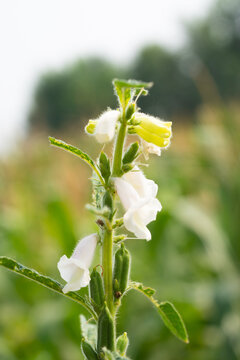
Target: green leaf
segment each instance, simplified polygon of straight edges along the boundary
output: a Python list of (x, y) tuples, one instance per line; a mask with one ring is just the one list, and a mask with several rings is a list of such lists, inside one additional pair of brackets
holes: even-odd
[(158, 311), (163, 320), (165, 324), (173, 334), (183, 341), (187, 343), (189, 343), (188, 335), (183, 321), (181, 316), (174, 306), (174, 305), (167, 301), (163, 302), (161, 302), (158, 307)]
[(69, 292), (65, 294), (62, 291), (63, 286), (58, 282), (49, 277), (40, 274), (36, 271), (27, 267), (26, 267), (12, 259), (1, 255), (0, 260), (0, 265), (18, 274), (36, 282), (41, 285), (62, 295), (80, 304), (87, 309), (92, 316), (97, 320), (97, 315), (88, 299), (81, 296), (75, 292)]
[(154, 83), (149, 83), (133, 80), (125, 80), (115, 79), (114, 78), (113, 83), (119, 102), (120, 106), (124, 109), (125, 109), (127, 105), (134, 95), (138, 94), (142, 91), (145, 96), (147, 92), (143, 90), (146, 88), (150, 88), (153, 84)]
[(143, 82), (135, 80), (131, 80), (115, 79), (113, 81), (114, 86), (120, 88), (126, 88), (137, 89), (146, 88), (150, 88), (154, 85), (153, 84), (152, 82)]
[(156, 308), (164, 323), (172, 333), (182, 341), (189, 344), (189, 340), (186, 328), (181, 316), (174, 306), (174, 305), (167, 301), (161, 302), (160, 303), (155, 299), (153, 297), (155, 290), (151, 288), (143, 286), (141, 283), (131, 282), (129, 288), (130, 289), (135, 289), (143, 294), (148, 297), (148, 298)]
[(128, 164), (134, 161), (139, 154), (138, 152), (139, 150), (139, 144), (140, 143), (136, 142), (130, 145), (126, 151), (122, 160), (123, 164)]
[(86, 319), (83, 315), (80, 315), (80, 323), (82, 336), (95, 348), (96, 348), (97, 342), (97, 325), (89, 322)]
[(95, 172), (98, 176), (102, 184), (105, 185), (104, 181), (102, 177), (98, 168), (94, 162), (90, 157), (90, 156), (82, 151), (78, 148), (69, 144), (68, 144), (61, 140), (49, 136), (49, 140), (51, 144), (51, 145), (62, 148), (63, 149), (73, 154), (74, 155), (79, 157), (91, 167)]
[(119, 105), (124, 109), (126, 108), (128, 103), (130, 102), (131, 98), (131, 88), (129, 88), (121, 87), (114, 83), (116, 95), (118, 99)]
[(106, 183), (107, 183), (109, 178), (111, 174), (110, 163), (109, 159), (106, 154), (102, 151), (100, 154), (99, 159), (99, 167), (103, 178), (105, 179)]

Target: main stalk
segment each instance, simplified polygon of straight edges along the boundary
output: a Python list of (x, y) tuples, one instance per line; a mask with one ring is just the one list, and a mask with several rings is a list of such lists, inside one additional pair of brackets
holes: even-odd
[[(114, 327), (115, 329), (115, 312), (114, 305), (113, 282), (113, 230), (111, 226), (112, 220), (109, 219), (109, 226), (105, 226), (104, 230), (102, 232), (102, 241), (103, 245), (102, 250), (102, 260), (103, 272), (104, 286), (107, 306), (112, 316), (113, 320)], [(125, 109), (123, 110), (121, 119), (120, 126), (118, 130), (117, 137), (114, 148), (114, 152), (112, 170), (112, 177), (121, 176), (122, 170), (122, 163), (123, 151), (125, 140), (127, 124), (126, 123), (125, 113)], [(111, 333), (107, 334), (107, 336), (110, 340)], [(113, 212), (115, 209), (113, 200), (113, 202)], [(115, 334), (114, 336), (114, 345), (115, 343)], [(116, 333), (114, 328), (114, 334)]]

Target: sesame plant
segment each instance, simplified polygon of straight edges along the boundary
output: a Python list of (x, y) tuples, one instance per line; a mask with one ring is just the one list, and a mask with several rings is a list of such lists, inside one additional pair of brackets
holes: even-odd
[[(80, 315), (82, 337), (81, 342), (81, 347), (84, 357), (89, 360), (112, 359), (128, 359), (127, 350), (129, 343), (126, 331), (117, 337), (117, 314), (124, 296), (131, 290), (138, 291), (148, 298), (167, 327), (175, 336), (184, 342), (188, 343), (188, 335), (182, 319), (175, 307), (168, 301), (159, 301), (154, 298), (155, 290), (130, 279), (131, 255), (126, 246), (128, 239), (136, 239), (151, 240), (151, 234), (147, 226), (152, 221), (156, 219), (156, 215), (162, 208), (159, 201), (156, 197), (158, 188), (154, 181), (146, 178), (141, 168), (149, 158), (149, 154), (160, 155), (162, 150), (169, 147), (172, 134), (172, 123), (163, 121), (155, 117), (142, 113), (136, 104), (139, 97), (147, 95), (151, 84), (131, 80), (127, 81), (115, 79), (113, 83), (118, 102), (118, 108), (114, 110), (108, 109), (97, 119), (89, 121), (85, 128), (86, 134), (90, 136), (90, 141), (96, 141), (103, 144), (113, 141), (113, 151), (110, 157), (102, 149), (96, 161), (80, 149), (55, 138), (49, 137), (51, 145), (61, 148), (75, 155), (91, 167), (93, 173), (91, 178), (93, 191), (91, 203), (87, 205), (87, 209), (95, 215), (98, 228), (96, 233), (88, 235), (79, 241), (70, 257), (63, 255), (57, 265), (60, 274), (66, 284), (62, 285), (58, 282), (18, 263), (14, 260), (7, 257), (0, 257), (0, 264), (12, 271), (36, 282), (62, 295), (84, 307), (89, 312), (89, 320)], [(101, 248), (101, 263), (92, 264), (96, 246)], [(84, 296), (77, 292), (84, 287), (88, 287), (88, 295)], [(128, 146), (125, 145), (128, 137)]]

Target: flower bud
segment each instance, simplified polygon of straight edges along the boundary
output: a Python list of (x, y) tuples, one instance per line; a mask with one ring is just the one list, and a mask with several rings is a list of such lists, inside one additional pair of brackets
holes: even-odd
[(116, 345), (117, 352), (122, 356), (125, 356), (126, 354), (127, 349), (129, 344), (129, 339), (128, 341), (127, 333), (125, 332), (117, 338)]
[(113, 204), (112, 197), (109, 192), (110, 191), (106, 191), (103, 196), (102, 203), (103, 208), (105, 206), (106, 206), (111, 210), (111, 214), (113, 209)]
[(110, 176), (111, 172), (110, 167), (110, 163), (109, 159), (105, 153), (103, 152), (101, 152), (99, 159), (99, 166), (102, 176), (107, 183)]
[(123, 160), (122, 159), (123, 164), (127, 164), (133, 162), (136, 158), (138, 156), (139, 144), (140, 143), (136, 142), (131, 144), (124, 155)]
[(102, 278), (98, 271), (94, 268), (91, 274), (91, 278), (89, 286), (90, 290), (90, 296), (94, 302), (95, 308), (96, 306), (96, 311), (99, 311), (103, 305), (104, 301), (104, 296), (103, 283)]
[(118, 120), (120, 116), (120, 112), (118, 110), (114, 110), (108, 109), (110, 110), (105, 111), (99, 118), (94, 120), (90, 120), (85, 128), (86, 133), (90, 135), (94, 135), (96, 138), (98, 142), (103, 143), (108, 142), (112, 140), (115, 134), (115, 129), (117, 121)]
[(131, 119), (132, 116), (136, 110), (136, 104), (134, 103), (129, 103), (128, 107), (127, 105), (126, 114), (126, 118), (127, 120)]
[(97, 360), (99, 359), (97, 354), (96, 352), (90, 344), (83, 338), (81, 343), (81, 347), (83, 355), (84, 355), (85, 359), (90, 360)]
[(144, 140), (150, 143), (162, 148), (166, 147), (170, 144), (170, 140), (172, 133), (171, 128), (172, 122), (165, 122), (157, 118), (141, 113), (136, 113), (133, 121), (133, 125), (129, 127), (129, 133), (136, 134), (140, 136)]
[(134, 168), (134, 165), (130, 164), (124, 164), (122, 167), (123, 172), (126, 173), (130, 171)]
[(88, 285), (90, 280), (89, 268), (93, 259), (95, 249), (97, 244), (98, 238), (98, 234), (92, 234), (85, 237), (79, 241), (71, 257), (69, 259), (65, 254), (61, 257), (58, 263), (58, 268), (60, 272), (61, 276), (67, 283), (62, 290), (64, 294), (70, 291), (75, 291), (79, 289)]
[(94, 134), (97, 122), (97, 120), (89, 120), (88, 124), (85, 127), (85, 132), (90, 135), (93, 135)]
[(102, 311), (99, 316), (98, 323), (98, 333), (97, 348), (99, 354), (103, 348), (105, 347), (109, 350), (114, 351), (115, 333), (115, 328), (112, 316), (107, 306), (106, 301), (102, 310)]

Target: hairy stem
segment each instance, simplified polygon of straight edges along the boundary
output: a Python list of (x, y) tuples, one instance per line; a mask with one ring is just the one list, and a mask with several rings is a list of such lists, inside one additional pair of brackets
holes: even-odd
[(124, 111), (122, 116), (121, 123), (118, 133), (115, 145), (113, 163), (112, 176), (120, 176), (121, 174), (122, 159), (123, 153), (123, 149), (125, 140), (126, 132), (127, 125), (125, 117), (125, 111)]
[(102, 259), (102, 263), (104, 271), (103, 274), (106, 299), (108, 307), (111, 313), (113, 313), (113, 298), (112, 275), (112, 271), (113, 245), (113, 241), (112, 230), (105, 229), (103, 233), (103, 240)]
[[(102, 251), (102, 263), (104, 271), (104, 283), (105, 293), (107, 305), (109, 310), (112, 315), (113, 319), (114, 328), (116, 327), (115, 316), (115, 311), (113, 289), (113, 241), (112, 218), (111, 220), (111, 228), (106, 228), (103, 230), (102, 237), (103, 246)], [(119, 128), (115, 145), (114, 149), (114, 153), (112, 171), (112, 176), (121, 176), (122, 169), (122, 159), (127, 125), (125, 115), (125, 109), (123, 109), (123, 114), (121, 120), (121, 124)], [(110, 338), (111, 334), (109, 332), (108, 337)], [(116, 333), (115, 329), (113, 333)], [(115, 343), (115, 337), (114, 339), (114, 345)]]

